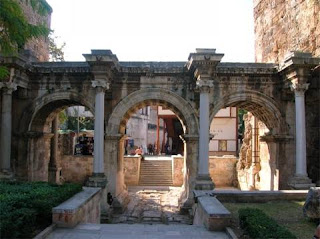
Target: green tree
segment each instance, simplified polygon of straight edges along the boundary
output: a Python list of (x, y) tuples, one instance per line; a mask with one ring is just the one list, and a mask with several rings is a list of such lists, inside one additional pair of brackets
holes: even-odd
[(58, 44), (56, 42), (57, 36), (54, 36), (54, 32), (52, 31), (49, 35), (49, 48), (50, 60), (55, 62), (56, 61), (64, 61), (64, 52), (63, 50), (66, 44), (65, 41), (62, 45), (58, 46)]
[[(41, 15), (44, 16), (50, 12), (51, 8), (45, 0), (0, 0), (0, 50), (2, 55), (8, 56), (12, 55), (16, 55), (20, 49), (22, 49), (27, 41), (35, 37), (36, 38), (44, 36), (48, 36), (50, 30), (44, 23), (37, 25), (30, 24), (27, 20), (23, 11), (21, 7), (20, 3), (25, 3), (30, 4), (35, 11)], [(9, 73), (8, 69), (4, 66), (0, 66), (0, 80), (2, 80), (7, 77), (8, 77)]]

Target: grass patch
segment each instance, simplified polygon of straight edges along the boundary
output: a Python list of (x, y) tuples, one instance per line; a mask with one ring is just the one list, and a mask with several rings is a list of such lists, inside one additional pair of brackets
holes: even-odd
[(72, 196), (76, 193), (82, 190), (81, 185), (73, 184), (56, 185), (43, 182), (0, 182), (0, 238), (28, 238), (32, 237), (35, 231), (43, 229), (52, 223), (52, 208), (58, 205)]
[(250, 237), (254, 238), (263, 239), (261, 238), (269, 239), (267, 238), (297, 239), (289, 230), (284, 227), (279, 225), (274, 219), (266, 215), (262, 210), (254, 208), (245, 208), (243, 209), (239, 209), (238, 213), (239, 213), (240, 226), (248, 233)]
[[(269, 216), (273, 218), (279, 225), (283, 226), (289, 230), (295, 236), (300, 239), (307, 239), (312, 238), (317, 225), (313, 222), (304, 217), (302, 209), (303, 207), (304, 201), (274, 201), (266, 203), (222, 203), (232, 214), (232, 218), (233, 224), (235, 231), (239, 230), (239, 219), (238, 210), (244, 208), (256, 208), (261, 210)], [(240, 238), (249, 238), (244, 235)]]

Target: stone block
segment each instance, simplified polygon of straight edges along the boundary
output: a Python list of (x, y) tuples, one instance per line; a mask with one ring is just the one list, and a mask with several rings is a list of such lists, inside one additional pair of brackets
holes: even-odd
[(217, 198), (209, 196), (206, 196), (204, 193), (203, 196), (199, 196), (197, 199), (198, 203), (196, 208), (195, 213), (193, 224), (196, 225), (203, 225), (210, 231), (220, 231), (225, 230), (226, 227), (230, 226), (231, 220), (231, 214), (220, 202)]
[(304, 205), (303, 208), (303, 212), (306, 217), (314, 219), (320, 219), (320, 187), (313, 187), (311, 188), (310, 188)]

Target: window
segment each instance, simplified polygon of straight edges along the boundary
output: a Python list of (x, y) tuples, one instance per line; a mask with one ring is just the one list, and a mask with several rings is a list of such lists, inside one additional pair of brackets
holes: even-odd
[(227, 151), (227, 140), (218, 140), (218, 151)]

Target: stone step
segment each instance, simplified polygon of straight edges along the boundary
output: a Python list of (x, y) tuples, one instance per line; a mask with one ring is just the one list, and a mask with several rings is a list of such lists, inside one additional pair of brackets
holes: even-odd
[(170, 160), (162, 161), (164, 160), (145, 160), (141, 162), (140, 168), (139, 185), (150, 186), (170, 186), (173, 184), (172, 179), (172, 161)]

